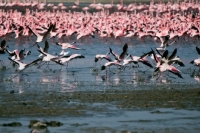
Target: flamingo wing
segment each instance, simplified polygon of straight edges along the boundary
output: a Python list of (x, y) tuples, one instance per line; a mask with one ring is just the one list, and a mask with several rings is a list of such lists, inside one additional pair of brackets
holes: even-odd
[(26, 65), (26, 67), (28, 67), (37, 63), (37, 62), (43, 60), (40, 58), (38, 59), (37, 59)]
[(170, 72), (174, 74), (183, 79), (182, 75), (178, 72), (175, 72), (171, 70), (167, 70)]
[(120, 60), (117, 58), (120, 56), (113, 51), (112, 50), (109, 46), (110, 52), (110, 53), (114, 56), (116, 60)]
[(8, 59), (15, 63), (19, 65), (19, 62), (14, 60), (9, 57), (8, 58)]
[(153, 56), (156, 62), (156, 63), (160, 62), (160, 60), (156, 55), (155, 53), (151, 48)]
[(48, 53), (49, 45), (47, 39), (45, 42), (44, 52)]
[(168, 59), (169, 60), (173, 59), (174, 58), (175, 58), (177, 51), (177, 50), (176, 48)]
[(165, 51), (162, 56), (162, 58), (168, 59), (168, 50), (165, 50)]
[(4, 39), (1, 43), (1, 48), (4, 49), (6, 48), (6, 41)]
[(43, 38), (45, 38), (49, 35), (51, 30), (52, 30), (54, 26), (55, 25), (51, 24), (47, 31), (44, 35)]
[(196, 47), (196, 50), (200, 56), (200, 48)]
[(126, 43), (123, 47), (123, 51), (120, 55), (119, 57), (120, 59), (124, 59), (124, 58), (127, 53), (128, 49), (128, 45)]
[(27, 26), (30, 31), (37, 37), (38, 37), (38, 34), (32, 30), (29, 26)]

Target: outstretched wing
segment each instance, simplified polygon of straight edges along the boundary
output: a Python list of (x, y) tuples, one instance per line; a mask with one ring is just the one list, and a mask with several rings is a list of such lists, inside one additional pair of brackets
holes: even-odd
[(116, 60), (119, 60), (119, 57), (118, 59), (119, 55), (113, 51), (112, 50), (109, 46), (110, 52), (113, 56), (114, 56)]
[(47, 39), (45, 42), (45, 46), (43, 50), (44, 52), (48, 53), (49, 45)]
[(151, 52), (144, 53), (141, 57), (140, 55), (140, 59), (143, 58), (145, 58), (151, 55), (152, 53), (153, 55), (153, 50), (149, 51)]
[(200, 56), (200, 48), (196, 47), (196, 50)]
[(8, 59), (15, 63), (19, 65), (19, 62), (14, 60), (9, 57), (8, 58)]
[(170, 72), (174, 74), (183, 79), (182, 75), (179, 73), (174, 72), (170, 70), (167, 70)]
[(173, 59), (174, 58), (175, 58), (177, 51), (177, 50), (176, 48), (168, 59), (169, 60)]
[(1, 48), (4, 49), (6, 48), (6, 41), (4, 39), (1, 43)]
[(158, 58), (153, 50), (154, 49), (151, 49), (152, 51), (153, 56), (155, 60), (157, 63), (160, 62), (160, 59)]
[(37, 63), (37, 62), (42, 60), (42, 58), (39, 58), (26, 65), (26, 67), (28, 67)]
[(168, 59), (168, 50), (165, 50), (165, 51), (162, 56), (162, 60), (163, 58)]
[(71, 60), (79, 58), (84, 58), (86, 57), (80, 54), (72, 54), (69, 58), (69, 60)]
[(51, 30), (52, 30), (54, 26), (55, 25), (51, 24), (47, 31), (44, 35), (43, 38), (45, 38), (49, 35)]
[(39, 35), (33, 31), (29, 26), (27, 26), (30, 31), (37, 37)]
[(120, 55), (119, 57), (120, 59), (124, 59), (124, 58), (127, 53), (128, 49), (128, 45), (126, 43), (123, 47), (123, 51)]

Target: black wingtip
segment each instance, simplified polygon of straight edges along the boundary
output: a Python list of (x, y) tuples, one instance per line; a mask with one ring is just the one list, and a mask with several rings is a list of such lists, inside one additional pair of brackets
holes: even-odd
[(60, 46), (61, 45), (57, 42), (56, 41), (56, 45)]
[(98, 58), (95, 58), (94, 61), (97, 62), (98, 60)]
[(101, 68), (101, 70), (105, 70), (106, 67), (103, 65)]
[(36, 43), (31, 46), (32, 47), (36, 45), (37, 44), (38, 45), (37, 41)]

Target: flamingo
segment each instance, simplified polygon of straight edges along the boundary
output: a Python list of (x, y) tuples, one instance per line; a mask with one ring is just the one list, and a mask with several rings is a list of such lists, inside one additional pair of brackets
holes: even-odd
[[(160, 71), (162, 73), (166, 71), (168, 71), (178, 76), (179, 78), (183, 78), (181, 74), (180, 70), (179, 70), (175, 67), (166, 63), (161, 64), (157, 69), (156, 68), (154, 72), (156, 72)], [(158, 79), (160, 77), (159, 75)]]
[(93, 61), (97, 62), (99, 59), (103, 60), (101, 59), (105, 59), (109, 61), (113, 61), (112, 60), (109, 56), (108, 54), (110, 54), (109, 51), (106, 55), (102, 54), (98, 54), (95, 56), (95, 60)]
[(69, 43), (57, 43), (59, 42), (55, 43), (59, 46), (61, 46), (62, 50), (60, 54), (61, 55), (66, 55), (70, 52), (65, 52), (64, 50), (69, 48), (77, 50), (81, 50), (81, 48), (79, 48), (72, 44), (75, 44), (77, 42), (72, 42), (71, 44)]
[[(25, 59), (29, 54), (30, 56), (31, 51), (26, 51), (25, 53), (25, 49), (22, 49), (19, 53), (18, 50), (14, 50), (15, 53), (14, 56), (11, 57), (12, 60), (19, 61)], [(11, 55), (14, 53), (10, 52), (8, 53)]]
[[(170, 36), (168, 35), (163, 37), (163, 36), (158, 37), (160, 40), (161, 41), (161, 44), (160, 47), (156, 48), (158, 51), (164, 51), (166, 49), (166, 47), (171, 45), (174, 44), (176, 41), (174, 41), (169, 44), (169, 39), (170, 39)], [(157, 36), (156, 37), (157, 37)]]
[(78, 58), (84, 58), (86, 57), (80, 54), (73, 54), (68, 57), (66, 58), (64, 57), (62, 57), (59, 59), (55, 61), (62, 64), (67, 63), (67, 67), (70, 60), (71, 61)]
[(147, 53), (146, 53), (141, 56), (131, 56), (131, 58), (135, 64), (138, 64), (139, 62), (151, 68), (153, 68), (153, 66), (151, 64), (146, 58), (152, 54), (152, 51), (151, 51)]
[(15, 76), (13, 77), (15, 77), (21, 72), (25, 69), (35, 64), (42, 59), (37, 59), (33, 61), (32, 62), (27, 64), (28, 63), (23, 63), (17, 60), (14, 60), (9, 57), (8, 58), (8, 59), (15, 63), (19, 65), (18, 69), (19, 71), (17, 75)]
[(105, 70), (106, 68), (106, 67), (114, 65), (119, 66), (124, 66), (120, 63), (119, 62), (118, 60), (113, 60), (115, 61), (107, 62), (101, 67), (101, 70)]
[(33, 46), (38, 43), (41, 42), (48, 40), (47, 39), (48, 34), (49, 35), (51, 30), (53, 29), (54, 25), (51, 24), (47, 31), (46, 31), (44, 35), (36, 34), (38, 33), (34, 32), (28, 25), (29, 30), (37, 37), (36, 42)]
[[(43, 58), (39, 58), (43, 60), (42, 61), (44, 62), (44, 64), (47, 63), (47, 68), (51, 69), (48, 67), (50, 66), (48, 66), (50, 61), (52, 61), (56, 62), (54, 61), (60, 57), (56, 56), (55, 56), (45, 52), (37, 43), (38, 51), (45, 56), (41, 57)], [(41, 67), (43, 65), (42, 63), (42, 65), (38, 66)]]

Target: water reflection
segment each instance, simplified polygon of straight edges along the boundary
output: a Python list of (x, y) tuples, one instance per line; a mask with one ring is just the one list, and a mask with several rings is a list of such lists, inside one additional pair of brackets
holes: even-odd
[(61, 88), (61, 92), (74, 92), (76, 88), (76, 85), (74, 83), (76, 82), (71, 80), (70, 82), (69, 80), (70, 77), (72, 77), (72, 75), (69, 75), (68, 72), (60, 72), (59, 74), (60, 78), (59, 76)]
[(199, 82), (200, 82), (200, 76), (194, 76), (194, 79)]

